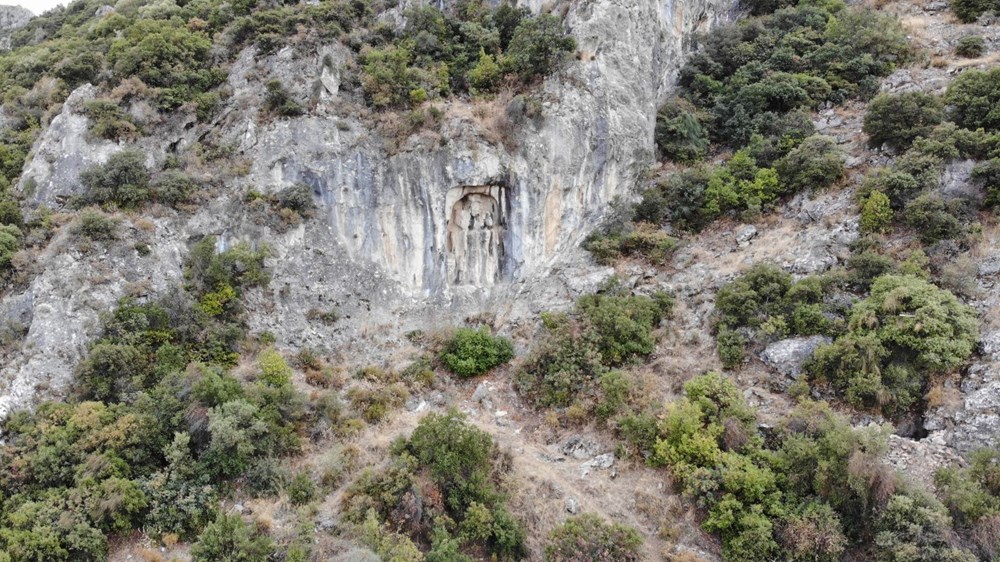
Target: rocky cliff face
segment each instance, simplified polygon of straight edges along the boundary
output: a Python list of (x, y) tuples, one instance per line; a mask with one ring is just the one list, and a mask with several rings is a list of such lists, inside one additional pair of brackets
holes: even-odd
[[(454, 103), (447, 108), (437, 134), (417, 133), (396, 144), (377, 131), (340, 87), (351, 55), (337, 44), (310, 56), (298, 56), (290, 49), (262, 58), (251, 49), (242, 52), (228, 78), (234, 94), (214, 124), (205, 125), (180, 117), (157, 124), (154, 135), (138, 142), (155, 164), (213, 133), (249, 163), (248, 174), (223, 177), (223, 185), (192, 214), (161, 212), (150, 227), (130, 231), (147, 240), (153, 254), (143, 259), (120, 244), (91, 253), (53, 243), (37, 263), (38, 273), (27, 290), (0, 302), (0, 314), (28, 327), (23, 345), (0, 369), (0, 417), (42, 395), (63, 393), (75, 365), (96, 333), (99, 315), (128, 289), (156, 292), (180, 280), (181, 262), (191, 238), (217, 234), (221, 247), (244, 240), (272, 248), (273, 281), (269, 289), (252, 295), (252, 328), (275, 332), (280, 343), (323, 347), (355, 342), (359, 353), (374, 352), (358, 338), (377, 330), (387, 342), (407, 330), (454, 322), (472, 314), (488, 314), (503, 323), (540, 308), (557, 306), (607, 276), (580, 258), (579, 243), (600, 222), (613, 198), (628, 195), (650, 161), (655, 110), (667, 94), (695, 33), (730, 17), (730, 0), (675, 2), (599, 0), (572, 4), (565, 21), (578, 43), (579, 58), (541, 87), (541, 118), (518, 118), (515, 105)], [(19, 185), (31, 208), (57, 208), (80, 189), (79, 172), (121, 148), (88, 136), (80, 105), (96, 93), (90, 86), (74, 92), (37, 144)], [(272, 193), (299, 182), (312, 187), (316, 216), (286, 232), (278, 232), (246, 213), (243, 197), (249, 188)], [(317, 106), (304, 117), (286, 120), (260, 119), (266, 76), (278, 76), (300, 100), (312, 96)], [(310, 311), (336, 309), (345, 320), (332, 326), (310, 320)]]
[(12, 6), (0, 5), (0, 51), (6, 50), (10, 48), (10, 42), (9, 35), (13, 32), (27, 24), (34, 16), (30, 11), (19, 6)]

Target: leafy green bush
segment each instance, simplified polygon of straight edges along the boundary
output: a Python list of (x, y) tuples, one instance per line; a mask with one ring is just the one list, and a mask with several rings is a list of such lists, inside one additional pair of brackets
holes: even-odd
[(709, 143), (708, 134), (701, 122), (694, 106), (682, 98), (676, 98), (667, 102), (657, 113), (654, 137), (658, 149), (666, 158), (681, 162), (692, 162), (706, 158)]
[(139, 134), (139, 128), (131, 117), (121, 109), (119, 105), (111, 100), (90, 100), (84, 104), (84, 113), (90, 120), (90, 132), (98, 137), (110, 140), (134, 139)]
[(12, 261), (14, 254), (19, 250), (22, 233), (17, 226), (4, 224), (6, 225), (0, 225), (0, 271), (9, 270), (12, 265)]
[(573, 315), (542, 314), (545, 334), (541, 341), (532, 351), (516, 378), (518, 388), (532, 400), (542, 406), (568, 406), (575, 400), (596, 396), (599, 379), (608, 369), (625, 364), (652, 353), (655, 343), (653, 330), (672, 308), (672, 300), (666, 294), (658, 294), (653, 297), (631, 295), (612, 287), (609, 293), (590, 295), (579, 298)]
[(869, 103), (864, 119), (863, 131), (869, 135), (869, 146), (878, 147), (886, 144), (898, 150), (906, 149), (918, 137), (927, 137), (936, 126), (941, 123), (944, 115), (943, 104), (938, 97), (920, 92), (906, 92), (897, 94), (882, 94), (876, 97)]
[(285, 117), (294, 117), (304, 114), (304, 108), (296, 101), (292, 97), (280, 81), (276, 79), (272, 79), (265, 84), (266, 91), (265, 98), (265, 108), (272, 113)]
[(970, 23), (975, 21), (985, 12), (998, 9), (995, 0), (953, 0), (950, 4), (953, 12), (963, 22)]
[[(455, 551), (455, 539), (500, 559), (519, 559), (523, 557), (525, 536), (522, 524), (510, 514), (506, 506), (507, 496), (499, 486), (510, 467), (510, 459), (501, 453), (489, 434), (466, 422), (461, 414), (453, 410), (443, 414), (429, 414), (422, 419), (408, 440), (398, 440), (393, 446), (393, 462), (381, 472), (366, 471), (348, 489), (344, 497), (345, 520), (361, 524), (366, 543), (379, 552), (395, 551), (404, 544), (408, 559), (419, 560), (420, 553), (413, 545), (413, 541), (433, 545), (427, 559), (454, 560), (443, 556), (447, 550)], [(386, 526), (402, 530), (405, 535), (386, 534)], [(415, 486), (418, 470), (425, 485)], [(444, 528), (440, 523), (446, 519), (455, 523)]]
[(93, 240), (111, 240), (116, 238), (117, 231), (122, 220), (111, 216), (101, 211), (97, 208), (87, 208), (80, 212), (74, 232)]
[(875, 280), (868, 298), (856, 304), (851, 310), (847, 333), (829, 345), (819, 347), (807, 369), (812, 377), (826, 380), (845, 395), (850, 403), (858, 407), (873, 407), (891, 415), (906, 412), (920, 397), (930, 374), (952, 371), (962, 365), (974, 351), (978, 340), (978, 322), (974, 310), (958, 301), (954, 295), (912, 275), (885, 275)]
[[(837, 2), (821, 6), (806, 4), (780, 9), (770, 15), (746, 19), (734, 24), (717, 28), (704, 39), (700, 49), (681, 70), (680, 81), (683, 96), (701, 110), (711, 114), (711, 138), (737, 148), (745, 147), (755, 135), (770, 136), (768, 131), (783, 115), (827, 101), (837, 103), (854, 96), (869, 96), (877, 92), (878, 77), (890, 74), (895, 66), (910, 59), (910, 47), (904, 30), (893, 17), (866, 10), (849, 9)], [(762, 5), (758, 13), (769, 11), (776, 3)]]
[(151, 189), (153, 194), (158, 201), (167, 205), (174, 206), (188, 202), (196, 189), (196, 185), (193, 179), (182, 171), (176, 170), (169, 170), (158, 175), (152, 183)]
[(80, 174), (80, 182), (88, 189), (82, 200), (87, 203), (101, 205), (115, 205), (122, 208), (135, 208), (146, 202), (150, 195), (149, 185), (150, 173), (146, 166), (146, 156), (138, 149), (125, 149), (110, 156), (105, 163), (91, 167)]
[(861, 209), (860, 226), (862, 232), (867, 233), (882, 233), (886, 232), (890, 229), (894, 214), (888, 197), (880, 191), (874, 190), (865, 199)]
[(278, 387), (284, 386), (290, 384), (293, 372), (282, 355), (273, 349), (268, 349), (260, 353), (257, 360), (260, 371), (260, 379), (270, 385)]
[(609, 264), (624, 256), (642, 256), (655, 264), (665, 264), (672, 255), (677, 246), (677, 240), (650, 223), (639, 223), (619, 232), (604, 234), (598, 231), (589, 236), (584, 243), (584, 248), (593, 254), (598, 263)]
[(909, 202), (904, 211), (905, 223), (916, 231), (920, 240), (925, 244), (932, 244), (940, 241), (960, 237), (964, 232), (963, 222), (959, 218), (963, 213), (963, 201), (958, 199), (946, 200), (937, 194), (924, 194)]
[(943, 506), (932, 497), (924, 493), (917, 492), (908, 494), (895, 494), (888, 502), (885, 508), (874, 522), (875, 542), (878, 548), (876, 558), (877, 562), (973, 562), (978, 560), (973, 554), (954, 545), (951, 539), (951, 520)]
[(950, 106), (949, 116), (958, 126), (971, 130), (982, 128), (988, 132), (1000, 131), (1000, 117), (994, 109), (1000, 101), (1000, 69), (985, 71), (970, 69), (961, 73), (949, 84), (945, 97), (945, 103)]
[(239, 515), (228, 515), (220, 514), (216, 520), (206, 526), (191, 549), (192, 560), (199, 562), (267, 562), (275, 549), (271, 539), (245, 523)]
[(287, 485), (287, 491), (289, 498), (293, 505), (300, 505), (308, 503), (314, 499), (317, 492), (315, 484), (309, 474), (302, 472), (298, 472)]
[(564, 32), (560, 18), (550, 14), (543, 14), (536, 17), (524, 17), (514, 30), (510, 42), (505, 51), (505, 66), (527, 83), (551, 73), (576, 47), (575, 40)]
[(443, 364), (452, 372), (463, 377), (471, 377), (481, 375), (513, 358), (513, 345), (509, 339), (500, 337), (494, 337), (484, 328), (477, 330), (466, 328), (458, 328), (445, 346), (440, 357)]
[(962, 37), (958, 42), (955, 49), (955, 54), (965, 58), (977, 58), (983, 55), (985, 51), (985, 39), (981, 36), (976, 35)]
[(795, 193), (807, 189), (818, 189), (826, 187), (839, 180), (845, 173), (843, 157), (831, 138), (822, 136), (813, 136), (805, 140), (785, 156), (775, 162), (775, 168), (783, 190), (787, 193)]
[(619, 562), (639, 562), (642, 558), (640, 550), (642, 539), (636, 529), (615, 523), (609, 523), (593, 513), (585, 513), (578, 516), (571, 517), (551, 532), (545, 550), (545, 559), (549, 562), (596, 562), (608, 560)]

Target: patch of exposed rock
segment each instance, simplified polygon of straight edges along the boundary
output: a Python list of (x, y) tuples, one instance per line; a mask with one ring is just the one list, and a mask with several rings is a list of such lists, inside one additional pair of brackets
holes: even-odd
[(5, 51), (10, 49), (10, 35), (15, 31), (26, 25), (34, 16), (32, 12), (19, 6), (0, 5), (0, 52)]
[(798, 380), (803, 373), (804, 364), (810, 359), (817, 348), (821, 345), (831, 343), (831, 338), (824, 336), (810, 336), (808, 337), (799, 337), (782, 340), (769, 344), (762, 352), (760, 356), (763, 362), (791, 380)]
[(892, 467), (907, 476), (907, 480), (923, 487), (929, 491), (933, 490), (933, 478), (936, 471), (942, 468), (950, 466), (962, 466), (964, 462), (960, 455), (948, 446), (926, 440), (917, 441), (896, 435), (890, 435), (888, 439), (888, 449), (884, 460)]

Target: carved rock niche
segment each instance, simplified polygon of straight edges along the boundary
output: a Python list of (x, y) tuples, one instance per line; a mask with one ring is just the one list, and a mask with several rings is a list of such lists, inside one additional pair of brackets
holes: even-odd
[(506, 205), (504, 189), (497, 186), (464, 186), (450, 189), (447, 197), (448, 221), (447, 262), (449, 282), (455, 285), (491, 286), (499, 280), (502, 274), (505, 253), (504, 244), (506, 225)]

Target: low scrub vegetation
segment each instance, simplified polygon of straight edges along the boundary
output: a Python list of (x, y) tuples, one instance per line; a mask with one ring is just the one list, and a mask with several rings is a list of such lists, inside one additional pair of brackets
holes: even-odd
[(514, 355), (512, 342), (506, 338), (493, 336), (484, 328), (477, 330), (466, 328), (459, 328), (445, 345), (440, 357), (442, 364), (450, 371), (462, 377), (471, 377), (483, 374), (496, 367), (508, 362)]
[(390, 465), (378, 471), (366, 470), (349, 488), (343, 500), (345, 518), (357, 526), (363, 542), (385, 559), (421, 560), (426, 550), (426, 560), (472, 560), (465, 552), (483, 552), (500, 560), (517, 560), (524, 556), (524, 526), (508, 509), (505, 476), (510, 469), (510, 461), (488, 434), (465, 421), (461, 414), (451, 411), (443, 414), (429, 414), (422, 419), (410, 438), (395, 442)]
[(653, 350), (655, 342), (653, 331), (669, 312), (672, 305), (671, 299), (663, 293), (654, 297), (629, 294), (618, 288), (605, 293), (586, 296), (577, 301), (575, 310), (569, 314), (543, 314), (543, 321), (545, 333), (522, 365), (516, 376), (518, 389), (537, 404), (544, 406), (566, 407), (575, 404), (582, 405), (590, 403), (598, 396), (602, 377), (613, 369), (649, 355)]

